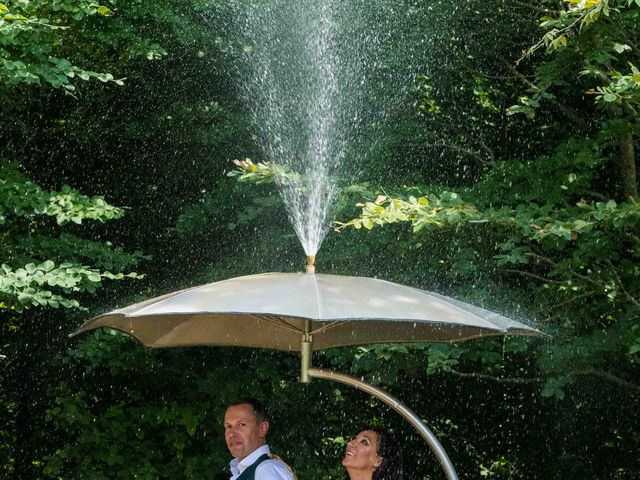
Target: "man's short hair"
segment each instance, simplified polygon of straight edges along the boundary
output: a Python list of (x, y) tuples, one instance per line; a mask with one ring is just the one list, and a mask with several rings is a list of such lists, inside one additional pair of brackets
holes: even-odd
[(247, 404), (251, 406), (256, 417), (257, 422), (260, 423), (268, 420), (267, 411), (264, 404), (256, 398), (250, 397), (244, 397), (239, 399), (232, 401), (227, 404), (227, 409), (231, 407)]

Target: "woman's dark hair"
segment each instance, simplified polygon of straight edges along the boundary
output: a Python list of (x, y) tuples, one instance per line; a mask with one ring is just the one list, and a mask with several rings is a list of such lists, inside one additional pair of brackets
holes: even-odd
[(402, 453), (399, 445), (396, 439), (391, 433), (384, 429), (376, 427), (364, 427), (364, 430), (370, 430), (378, 433), (378, 455), (383, 458), (381, 465), (373, 473), (373, 480), (402, 480), (403, 476), (404, 464)]

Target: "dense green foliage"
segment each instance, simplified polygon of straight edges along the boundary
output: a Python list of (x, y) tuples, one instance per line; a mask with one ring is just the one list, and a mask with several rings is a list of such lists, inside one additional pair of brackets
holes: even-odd
[[(301, 479), (343, 478), (340, 460), (345, 438), (370, 421), (390, 425), (404, 440), (409, 478), (444, 478), (434, 458), (399, 416), (359, 392), (320, 381), (297, 383), (298, 357), (285, 353), (239, 349), (202, 348), (150, 351), (122, 333), (105, 330), (71, 339), (67, 335), (89, 315), (191, 285), (262, 271), (300, 271), (304, 256), (272, 182), (275, 175), (298, 175), (273, 165), (264, 157), (238, 86), (249, 49), (230, 20), (257, 0), (106, 1), (103, 5), (83, 0), (12, 0), (0, 5), (0, 137), (0, 309), (0, 454), (0, 479), (226, 479), (228, 456), (219, 426), (226, 401), (250, 393), (272, 403), (271, 446), (294, 466)], [(388, 0), (352, 3), (358, 7), (360, 31), (380, 23), (404, 30), (401, 38), (387, 37), (395, 49), (383, 63), (387, 73), (413, 71), (411, 85), (382, 81), (379, 94), (402, 99), (385, 117), (364, 111), (378, 122), (351, 142), (359, 177), (345, 177), (340, 211), (318, 257), (319, 272), (374, 276), (444, 293), (535, 324), (553, 336), (552, 340), (491, 339), (456, 345), (388, 345), (330, 350), (313, 355), (316, 364), (359, 375), (390, 390), (424, 418), (444, 444), (462, 478), (523, 479), (631, 479), (640, 476), (640, 216), (636, 176), (640, 90), (640, 4), (634, 0), (541, 1), (537, 2)]]

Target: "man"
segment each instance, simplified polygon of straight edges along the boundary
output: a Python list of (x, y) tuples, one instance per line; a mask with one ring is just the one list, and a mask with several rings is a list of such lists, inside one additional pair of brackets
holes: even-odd
[(269, 424), (264, 407), (258, 400), (251, 398), (246, 398), (229, 404), (225, 414), (224, 421), (225, 439), (229, 450), (234, 458), (230, 463), (231, 475), (231, 480), (297, 480), (288, 465), (276, 456), (272, 455), (266, 441)]

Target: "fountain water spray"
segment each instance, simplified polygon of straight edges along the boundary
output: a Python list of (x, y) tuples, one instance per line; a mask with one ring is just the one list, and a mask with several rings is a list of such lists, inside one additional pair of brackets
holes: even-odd
[[(276, 175), (276, 181), (293, 225), (308, 258), (314, 258), (328, 231), (338, 192), (337, 173), (345, 174), (345, 159), (349, 157), (349, 167), (362, 163), (372, 149), (369, 141), (364, 149), (356, 144), (365, 136), (380, 137), (373, 131), (380, 126), (391, 105), (398, 102), (409, 83), (407, 72), (401, 73), (384, 62), (384, 55), (389, 56), (390, 43), (401, 36), (398, 31), (391, 33), (384, 19), (397, 17), (396, 12), (384, 12), (388, 5), (373, 6), (360, 0), (271, 0), (267, 2), (241, 2), (237, 10), (236, 32), (240, 34), (244, 53), (238, 69), (241, 91), (250, 108), (253, 123), (259, 134), (257, 138), (266, 160), (294, 175)], [(405, 65), (409, 64), (410, 55), (407, 49), (398, 49), (403, 52)]]
[(298, 174), (294, 177), (278, 176), (276, 180), (296, 232), (307, 255), (316, 254), (328, 230), (328, 218), (337, 190), (334, 174), (344, 156), (344, 142), (340, 141), (337, 112), (344, 108), (337, 80), (338, 59), (335, 41), (337, 23), (332, 20), (333, 1), (317, 2), (282, 2), (274, 1), (246, 17), (245, 30), (256, 47), (246, 56), (254, 75), (244, 84), (249, 98), (253, 99), (254, 123), (261, 132), (261, 144), (268, 160)]

